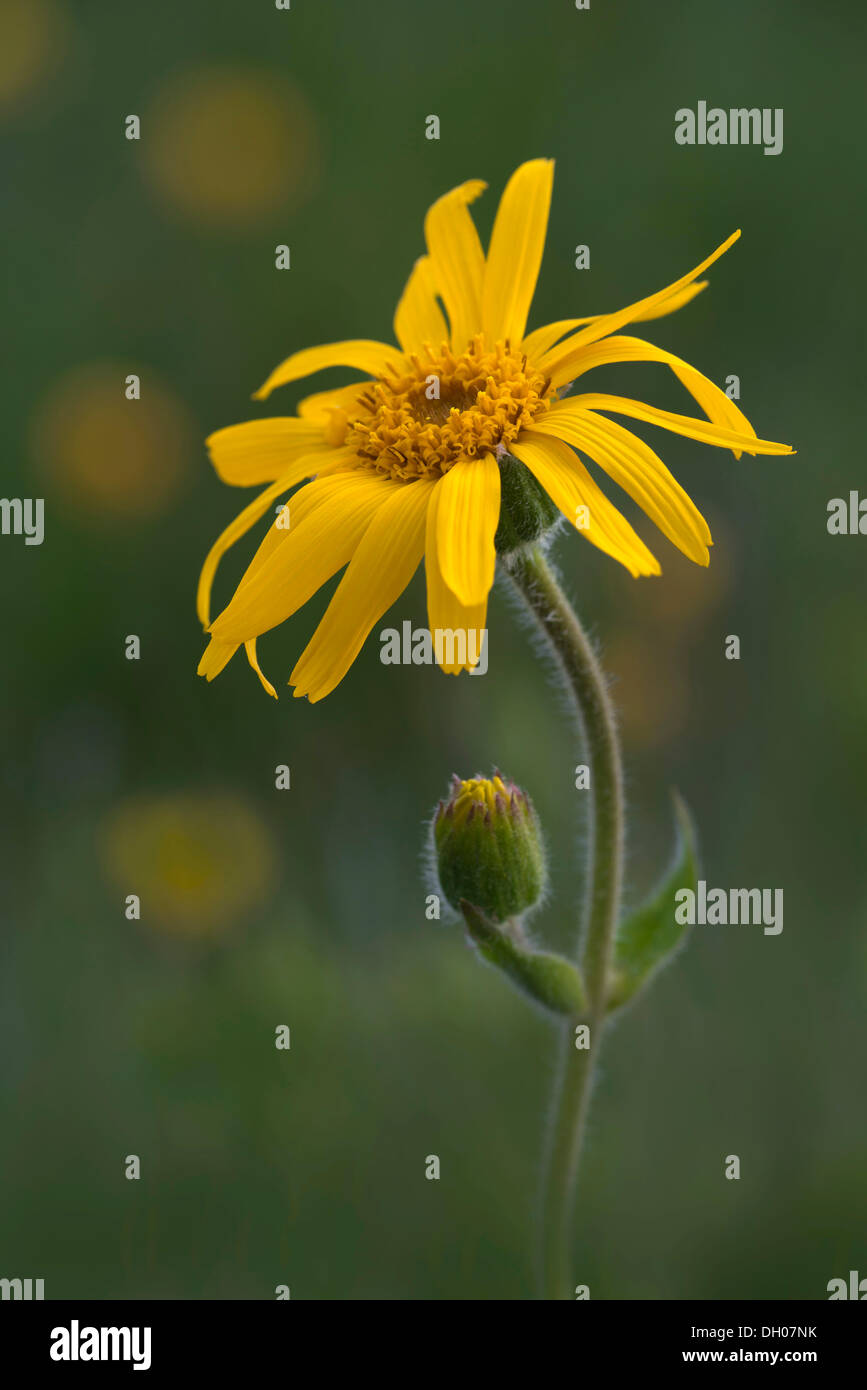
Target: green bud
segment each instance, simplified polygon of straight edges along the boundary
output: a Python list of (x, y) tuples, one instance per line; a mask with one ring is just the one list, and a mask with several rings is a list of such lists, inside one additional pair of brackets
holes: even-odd
[(546, 865), (539, 824), (529, 796), (496, 771), (491, 779), (475, 778), (463, 781), (455, 775), (448, 800), (439, 804), (432, 826), (439, 880), (443, 894), (454, 909), (459, 910), (463, 900), (480, 909), (494, 923), (520, 916), (540, 900), (546, 885)]
[(505, 555), (537, 541), (556, 524), (562, 514), (528, 468), (512, 455), (505, 453), (499, 459), (501, 490), (500, 518), (495, 537), (495, 547), (498, 554)]

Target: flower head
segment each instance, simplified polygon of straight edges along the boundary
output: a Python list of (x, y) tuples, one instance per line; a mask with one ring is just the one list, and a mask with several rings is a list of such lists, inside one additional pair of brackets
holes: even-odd
[[(553, 162), (539, 159), (520, 165), (505, 188), (486, 257), (468, 209), (486, 185), (470, 180), (436, 201), (425, 220), (426, 255), (415, 263), (394, 317), (397, 346), (357, 339), (296, 352), (279, 366), (255, 395), (263, 400), (279, 387), (338, 364), (363, 373), (366, 379), (302, 399), (295, 416), (264, 419), (219, 430), (207, 442), (219, 477), (234, 485), (269, 484), (217, 541), (206, 559), (199, 584), (199, 615), (211, 638), (198, 671), (211, 680), (242, 645), (269, 694), (277, 693), (259, 670), (255, 640), (296, 612), (339, 570), (346, 571), (317, 629), (289, 677), (295, 695), (320, 700), (342, 680), (374, 624), (400, 595), (424, 557), (430, 630), (464, 630), (467, 653), (480, 651), (498, 549), (527, 539), (526, 527), (510, 525), (508, 513), (520, 476), (546, 496), (586, 539), (638, 576), (660, 573), (656, 558), (589, 472), (585, 458), (621, 487), (672, 542), (693, 561), (706, 566), (711, 535), (704, 518), (652, 448), (608, 416), (621, 415), (741, 454), (789, 454), (791, 447), (759, 439), (743, 413), (711, 380), (672, 354), (618, 330), (675, 311), (706, 287), (699, 277), (740, 236), (737, 231), (686, 276), (619, 311), (590, 318), (566, 319), (526, 333), (526, 323), (543, 253), (553, 179)], [(583, 373), (603, 364), (637, 361), (666, 363), (705, 413), (702, 419), (661, 410), (624, 397), (595, 393), (563, 395)], [(300, 483), (304, 483), (273, 522), (225, 610), (210, 622), (210, 592), (218, 562), (228, 548)], [(471, 662), (442, 666), (455, 675)]]
[(540, 829), (532, 801), (518, 786), (497, 772), (491, 778), (453, 779), (449, 797), (439, 805), (433, 821), (433, 836), (438, 876), (443, 895), (456, 911), (466, 901), (498, 923), (519, 916), (537, 903), (545, 891), (546, 867)]

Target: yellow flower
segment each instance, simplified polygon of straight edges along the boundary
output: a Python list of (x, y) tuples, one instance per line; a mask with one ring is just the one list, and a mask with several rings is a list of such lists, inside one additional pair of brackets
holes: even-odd
[[(486, 184), (468, 181), (435, 202), (425, 218), (426, 255), (416, 262), (396, 310), (394, 328), (400, 348), (369, 340), (348, 341), (295, 352), (272, 373), (255, 397), (338, 364), (364, 373), (368, 379), (302, 399), (296, 416), (266, 419), (221, 429), (206, 441), (218, 475), (230, 485), (270, 484), (217, 540), (201, 570), (198, 614), (212, 638), (198, 669), (210, 681), (242, 645), (268, 693), (277, 694), (257, 666), (256, 639), (292, 615), (341, 568), (348, 567), (317, 629), (289, 677), (295, 695), (319, 701), (341, 682), (373, 626), (408, 584), (424, 556), (430, 630), (465, 630), (468, 650), (478, 654), (495, 567), (503, 455), (518, 459), (586, 539), (622, 563), (635, 576), (660, 573), (658, 561), (593, 479), (575, 450), (579, 449), (625, 490), (669, 539), (697, 564), (708, 564), (709, 528), (696, 507), (652, 449), (607, 414), (623, 415), (741, 454), (790, 454), (791, 447), (758, 439), (743, 413), (717, 386), (685, 361), (638, 338), (617, 333), (627, 324), (663, 316), (684, 305), (706, 286), (698, 277), (740, 236), (737, 231), (681, 280), (615, 313), (556, 322), (526, 334), (526, 323), (543, 253), (553, 179), (553, 161), (534, 160), (520, 166), (505, 187), (486, 258), (468, 208)], [(664, 411), (624, 397), (592, 393), (562, 397), (574, 381), (593, 367), (626, 360), (667, 363), (707, 416), (706, 420)], [(307, 479), (285, 513), (278, 514), (223, 613), (209, 623), (210, 590), (220, 557), (295, 485)], [(456, 673), (470, 663), (442, 667)]]
[(100, 832), (100, 847), (106, 871), (125, 893), (139, 895), (143, 924), (201, 940), (215, 938), (268, 896), (276, 876), (276, 858), (269, 832), (254, 809), (237, 797), (218, 793), (186, 792), (130, 798), (116, 807)]

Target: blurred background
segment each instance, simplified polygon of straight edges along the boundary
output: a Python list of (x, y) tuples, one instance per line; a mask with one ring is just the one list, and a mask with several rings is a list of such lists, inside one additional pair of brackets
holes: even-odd
[[(600, 642), (620, 706), (630, 794), (629, 896), (645, 892), (671, 852), (671, 786), (694, 808), (710, 885), (784, 888), (785, 930), (697, 928), (686, 952), (609, 1036), (597, 1082), (576, 1223), (575, 1273), (596, 1298), (825, 1298), (829, 1279), (867, 1268), (864, 817), (867, 675), (862, 538), (827, 535), (826, 503), (862, 483), (863, 264), (861, 5), (623, 0), (578, 12), (570, 0), (339, 3), (152, 0), (145, 9), (88, 0), (0, 0), (0, 123), (6, 304), (3, 344), (4, 495), (45, 498), (45, 544), (0, 537), (4, 625), (2, 701), (0, 1276), (44, 1277), (47, 1297), (271, 1298), (286, 1283), (294, 1298), (519, 1299), (532, 1296), (531, 1219), (556, 1040), (549, 1025), (472, 956), (458, 927), (425, 920), (424, 823), (452, 774), (501, 767), (532, 793), (548, 835), (555, 892), (535, 925), (553, 946), (570, 947), (577, 909), (578, 750), (562, 704), (501, 591), (490, 606), (490, 673), (456, 680), (429, 668), (381, 666), (375, 633), (338, 691), (317, 706), (292, 700), (284, 682), (326, 605), (325, 593), (259, 646), (282, 698), (271, 702), (240, 657), (209, 687), (194, 674), (203, 644), (193, 608), (197, 573), (209, 545), (253, 494), (218, 483), (201, 442), (215, 427), (292, 409), (301, 395), (347, 378), (329, 372), (256, 405), (249, 396), (278, 361), (300, 347), (351, 337), (386, 338), (430, 202), (466, 178), (490, 183), (475, 211), (486, 239), (503, 182), (524, 158), (557, 159), (551, 231), (531, 324), (617, 308), (681, 276), (738, 226), (744, 234), (695, 304), (640, 331), (723, 383), (733, 373), (758, 434), (795, 444), (797, 457), (751, 459), (644, 430), (708, 517), (716, 542), (709, 571), (693, 568), (642, 518), (636, 524), (663, 562), (663, 578), (639, 582), (571, 534), (555, 550), (569, 589)], [(697, 104), (785, 108), (784, 149), (676, 146), (674, 111)], [(631, 365), (596, 375), (594, 384), (680, 411), (694, 408), (662, 368)], [(215, 606), (225, 602), (262, 533), (257, 527), (220, 567)], [(421, 574), (388, 619), (425, 623)], [(142, 400), (123, 399), (127, 374), (141, 375)], [(277, 244), (291, 245), (291, 271), (274, 269)], [(724, 1180), (726, 1155), (740, 1155), (741, 1181)], [(274, 789), (276, 765), (291, 766), (291, 791)], [(441, 1157), (441, 1181), (424, 1180), (426, 1155)], [(741, 661), (723, 659), (729, 633), (741, 636)], [(141, 921), (125, 919), (128, 893), (141, 895)], [(124, 1178), (126, 1155), (141, 1157), (141, 1181)], [(575, 270), (575, 245), (590, 245), (590, 270)], [(127, 115), (140, 116), (141, 140), (124, 138)], [(279, 1024), (291, 1027), (291, 1050), (273, 1046)], [(127, 635), (140, 637), (141, 660), (125, 659)], [(430, 113), (441, 119), (440, 141), (424, 139)]]

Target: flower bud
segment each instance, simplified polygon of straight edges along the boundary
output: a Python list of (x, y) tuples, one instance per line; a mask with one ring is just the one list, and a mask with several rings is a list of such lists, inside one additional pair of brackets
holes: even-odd
[(520, 916), (540, 900), (546, 885), (545, 857), (538, 820), (529, 797), (514, 784), (496, 771), (491, 779), (479, 777), (463, 781), (455, 775), (447, 801), (440, 802), (432, 826), (439, 880), (443, 894), (454, 909), (459, 910), (462, 900), (473, 905), (496, 923)]

